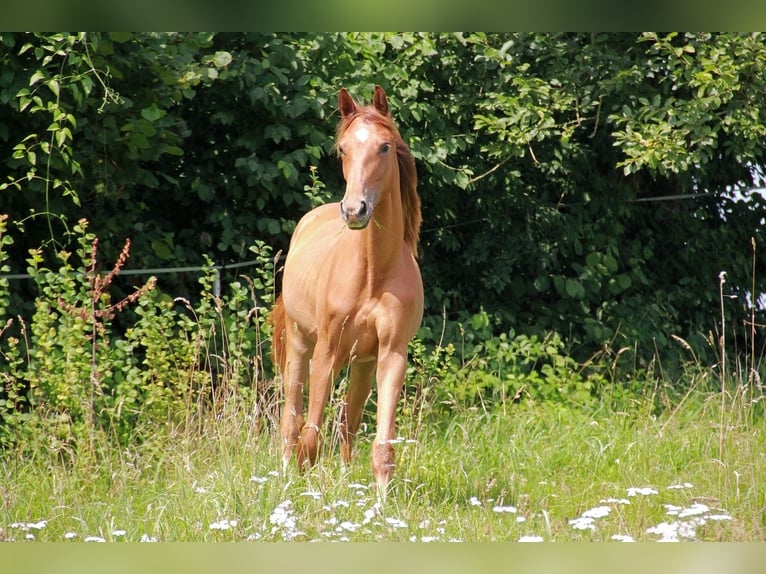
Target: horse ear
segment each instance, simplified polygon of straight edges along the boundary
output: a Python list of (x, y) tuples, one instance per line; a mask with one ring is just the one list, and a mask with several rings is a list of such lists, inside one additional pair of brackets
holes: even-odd
[(375, 88), (373, 100), (374, 107), (382, 114), (386, 117), (389, 113), (386, 95), (384, 89), (380, 85), (376, 85)]
[(357, 111), (357, 107), (355, 103), (345, 88), (341, 88), (338, 98), (338, 102), (340, 111), (342, 117), (346, 117), (352, 115)]

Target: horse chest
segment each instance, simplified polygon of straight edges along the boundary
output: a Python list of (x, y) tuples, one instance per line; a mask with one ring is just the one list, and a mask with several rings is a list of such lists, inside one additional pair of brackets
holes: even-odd
[(370, 301), (360, 307), (346, 306), (336, 307), (328, 314), (330, 318), (323, 333), (325, 337), (331, 341), (337, 341), (333, 344), (340, 353), (355, 357), (361, 360), (371, 359), (377, 356), (379, 343), (378, 320), (379, 309)]

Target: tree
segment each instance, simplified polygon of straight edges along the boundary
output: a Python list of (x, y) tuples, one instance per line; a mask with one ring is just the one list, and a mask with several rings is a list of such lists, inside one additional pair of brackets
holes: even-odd
[[(609, 341), (651, 354), (672, 345), (671, 334), (685, 338), (700, 348), (720, 317), (718, 274), (726, 270), (726, 315), (740, 334), (755, 296), (763, 290), (763, 197), (750, 189), (762, 184), (766, 122), (766, 48), (759, 34), (204, 34), (88, 34), (1, 34), (0, 39), (0, 157), (5, 171), (0, 207), (24, 232), (13, 245), (14, 271), (19, 272), (28, 249), (47, 244), (57, 249), (67, 247), (69, 226), (83, 217), (89, 218), (107, 259), (114, 259), (130, 234), (134, 266), (200, 264), (206, 254), (219, 261), (241, 261), (256, 240), (285, 250), (294, 222), (315, 203), (342, 195), (342, 180), (332, 146), (337, 92), (342, 85), (363, 99), (377, 82), (386, 87), (398, 123), (418, 162), (419, 188), (423, 201), (422, 265), (427, 294), (427, 311), (438, 323), (444, 309), (450, 319), (463, 321), (484, 309), (496, 330), (535, 333), (556, 330), (587, 354)], [(195, 277), (165, 277), (159, 285), (173, 294), (186, 294)], [(763, 323), (764, 309), (757, 308), (756, 323)]]

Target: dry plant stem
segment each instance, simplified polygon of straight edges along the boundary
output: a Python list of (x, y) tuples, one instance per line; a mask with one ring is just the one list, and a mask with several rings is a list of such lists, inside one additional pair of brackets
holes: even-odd
[[(726, 360), (725, 323), (725, 315), (723, 291), (723, 286), (726, 280), (726, 272), (722, 270), (719, 274), (719, 292), (721, 315), (721, 331), (720, 342), (721, 364), (720, 368), (721, 390), (720, 422), (719, 429), (719, 459), (725, 470), (724, 455), (724, 440), (725, 436), (724, 427), (725, 398)], [(724, 478), (726, 474), (724, 470)]]
[(91, 327), (90, 340), (91, 345), (90, 402), (88, 406), (88, 423), (91, 430), (95, 427), (95, 402), (97, 393), (101, 393), (101, 384), (97, 361), (98, 341), (99, 336), (107, 336), (104, 321), (112, 319), (115, 314), (134, 302), (143, 294), (153, 289), (156, 283), (156, 277), (151, 277), (147, 283), (115, 304), (102, 308), (102, 296), (123, 267), (129, 256), (130, 240), (126, 239), (124, 246), (112, 270), (102, 277), (96, 270), (98, 243), (98, 239), (94, 238), (91, 245), (90, 260), (85, 272), (90, 288), (90, 305), (79, 308), (59, 299), (59, 306), (74, 317), (79, 317), (90, 322)]
[(753, 252), (752, 260), (751, 289), (750, 328), (750, 369), (748, 375), (748, 379), (750, 391), (750, 401), (754, 401), (754, 387), (756, 382), (755, 359), (755, 303), (756, 299), (755, 282), (756, 248), (756, 243), (754, 237), (751, 237), (751, 244)]

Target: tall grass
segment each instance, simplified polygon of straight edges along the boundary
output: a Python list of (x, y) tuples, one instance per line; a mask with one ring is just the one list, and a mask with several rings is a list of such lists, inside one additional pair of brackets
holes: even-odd
[(106, 438), (68, 453), (41, 448), (29, 453), (5, 457), (0, 467), (1, 522), (5, 539), (67, 540), (72, 539), (191, 541), (238, 540), (432, 540), (497, 541), (536, 537), (553, 541), (609, 540), (618, 535), (638, 540), (662, 540), (661, 524), (683, 540), (763, 540), (766, 515), (762, 478), (766, 471), (764, 435), (737, 406), (726, 407), (725, 460), (720, 460), (717, 426), (720, 415), (717, 395), (692, 395), (674, 411), (653, 416), (638, 403), (632, 410), (580, 412), (547, 404), (517, 406), (507, 414), (464, 408), (448, 419), (432, 420), (416, 429), (412, 420), (403, 421), (395, 479), (385, 505), (380, 505), (374, 491), (368, 460), (370, 435), (363, 436), (355, 461), (346, 469), (329, 441), (319, 465), (303, 475), (291, 468), (282, 476), (276, 427), (270, 424), (255, 431), (252, 416), (255, 404), (232, 396), (223, 417), (210, 411), (191, 427), (182, 425), (122, 449)]
[[(400, 406), (396, 473), (385, 504), (380, 503), (369, 466), (369, 450), (374, 431), (374, 394), (364, 420), (356, 456), (348, 467), (341, 463), (333, 421), (337, 419), (344, 381), (328, 405), (328, 429), (319, 465), (301, 475), (294, 466), (282, 474), (277, 421), (282, 393), (269, 368), (265, 312), (273, 283), (265, 275), (235, 283), (224, 298), (212, 297), (203, 277), (201, 302), (172, 301), (147, 287), (129, 301), (137, 320), (122, 334), (111, 329), (108, 314), (95, 311), (112, 307), (105, 289), (94, 299), (93, 243), (83, 227), (83, 275), (72, 275), (77, 266), (67, 257), (58, 271), (37, 270), (42, 293), (33, 323), (7, 323), (0, 334), (4, 450), (0, 462), (0, 538), (5, 540), (78, 541), (265, 541), (306, 540), (399, 541), (764, 540), (766, 533), (766, 502), (762, 484), (766, 471), (761, 393), (751, 385), (752, 373), (721, 372), (692, 360), (678, 380), (671, 380), (658, 369), (621, 373), (615, 366), (620, 353), (577, 364), (554, 334), (542, 340), (512, 335), (484, 340), (459, 356), (454, 346), (415, 341), (408, 381)], [(93, 313), (66, 312), (89, 302)], [(271, 273), (270, 254), (263, 252), (266, 272)]]

